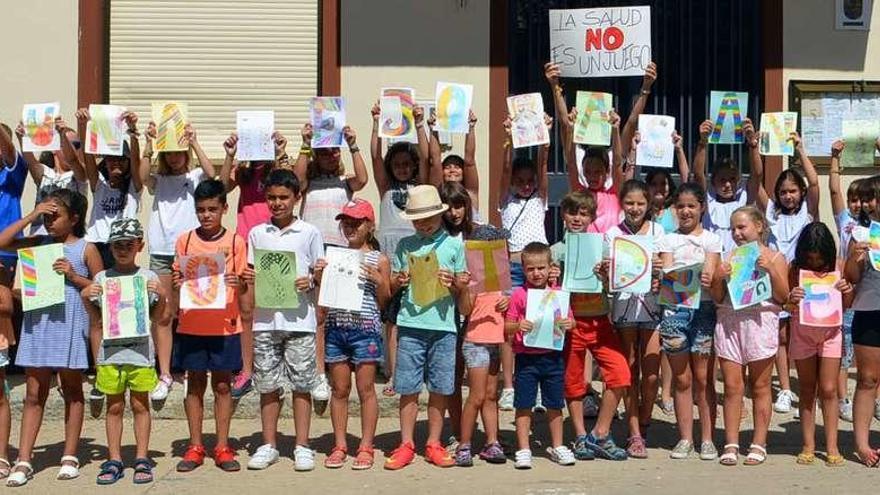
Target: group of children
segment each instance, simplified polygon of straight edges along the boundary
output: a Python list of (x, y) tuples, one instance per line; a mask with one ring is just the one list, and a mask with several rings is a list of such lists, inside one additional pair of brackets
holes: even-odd
[[(547, 168), (549, 145), (539, 147), (535, 160), (513, 156), (508, 120), (499, 204), (501, 229), (480, 221), (475, 154), (475, 117), (471, 115), (464, 154), (442, 157), (438, 136), (430, 136), (433, 118), (414, 108), (418, 144), (394, 143), (383, 155), (376, 104), (370, 146), (373, 178), (381, 196), (378, 223), (372, 204), (353, 196), (371, 180), (353, 128), (343, 130), (354, 173), (346, 175), (341, 148), (311, 149), (311, 125), (302, 128), (302, 143), (295, 161), (286, 156), (286, 138), (275, 133), (275, 161), (237, 163), (235, 133), (224, 142), (226, 157), (218, 176), (191, 126), (185, 128), (189, 150), (155, 153), (148, 138), (140, 148), (137, 114), (124, 114), (129, 136), (121, 157), (85, 155), (79, 141), (90, 115), (77, 111), (78, 131), (56, 120), (63, 149), (37, 157), (16, 151), (10, 128), (0, 129), (0, 205), (2, 282), (0, 293), (0, 365), (9, 364), (8, 348), (19, 334), (14, 364), (25, 368), (26, 386), (17, 462), (7, 461), (10, 421), (8, 396), (0, 392), (0, 473), (11, 487), (25, 485), (33, 474), (31, 460), (47, 397), (57, 378), (65, 403), (65, 444), (58, 479), (78, 477), (77, 447), (84, 417), (83, 372), (94, 363), (97, 373), (91, 400), (106, 399), (107, 460), (101, 464), (96, 482), (110, 485), (124, 476), (121, 442), (126, 392), (133, 412), (136, 443), (133, 482), (150, 483), (154, 464), (148, 456), (151, 400), (164, 400), (173, 385), (172, 370), (185, 372), (189, 444), (176, 469), (183, 472), (199, 468), (207, 455), (202, 433), (205, 393), (210, 375), (217, 440), (211, 456), (225, 472), (241, 469), (228, 439), (234, 400), (253, 388), (259, 393), (263, 443), (248, 460), (248, 469), (264, 469), (280, 460), (277, 430), (285, 389), (293, 395), (296, 471), (313, 470), (316, 454), (309, 446), (312, 399), (329, 399), (335, 442), (323, 466), (338, 469), (348, 462), (347, 419), (352, 372), (360, 402), (361, 437), (350, 467), (357, 470), (372, 468), (378, 409), (375, 381), (382, 363), (390, 381), (382, 393), (400, 396), (400, 445), (385, 459), (385, 469), (398, 470), (414, 461), (419, 393), (428, 389), (426, 461), (441, 467), (473, 465), (475, 422), (480, 415), (487, 440), (477, 456), (490, 464), (508, 460), (499, 437), (499, 409), (515, 409), (515, 468), (530, 468), (532, 411), (546, 411), (550, 431), (549, 458), (564, 466), (595, 458), (618, 460), (647, 457), (648, 432), (661, 378), (673, 400), (679, 438), (669, 457), (715, 459), (725, 466), (739, 464), (739, 433), (746, 379), (753, 399), (754, 428), (744, 465), (764, 463), (771, 412), (791, 410), (788, 359), (795, 360), (799, 381), (803, 448), (796, 462), (815, 463), (815, 402), (822, 401), (828, 466), (844, 463), (837, 446), (837, 414), (854, 422), (857, 456), (868, 466), (878, 466), (880, 455), (867, 441), (880, 373), (880, 332), (869, 323), (880, 313), (880, 276), (868, 260), (867, 225), (880, 219), (880, 180), (863, 179), (840, 191), (839, 142), (833, 148), (829, 183), (841, 247), (818, 217), (818, 176), (795, 133), (796, 164), (779, 175), (772, 191), (766, 191), (757, 131), (747, 118), (742, 123), (751, 175), (744, 184), (736, 162), (722, 158), (707, 177), (707, 145), (713, 122), (702, 122), (691, 174), (680, 135), (673, 133), (681, 185), (663, 168), (640, 172), (636, 166), (637, 123), (657, 75), (652, 63), (626, 124), (610, 111), (611, 148), (586, 148), (582, 160), (572, 134), (578, 112), (567, 108), (557, 65), (547, 64), (545, 74), (552, 90), (571, 191), (560, 201), (565, 233), (603, 233), (606, 246), (619, 236), (642, 235), (654, 238), (652, 290), (644, 294), (608, 293), (609, 251), (593, 269), (605, 288), (600, 294), (571, 293), (570, 310), (554, 323), (565, 335), (563, 351), (536, 349), (523, 344), (535, 324), (526, 318), (527, 290), (561, 287), (567, 260), (564, 240), (550, 247), (543, 223), (549, 202)], [(23, 312), (20, 334), (12, 329), (16, 249), (62, 243), (64, 255), (52, 267), (65, 277), (64, 304)], [(149, 294), (151, 334), (136, 341), (102, 341), (101, 288), (114, 277), (142, 275)], [(797, 277), (800, 269), (844, 274), (836, 286), (849, 309), (842, 328), (812, 328), (798, 324), (798, 303), (805, 297)], [(327, 245), (361, 250), (363, 303), (357, 311), (318, 306)], [(258, 250), (295, 253), (297, 302), (293, 308), (264, 308), (255, 303), (255, 254)], [(771, 277), (772, 298), (756, 306), (734, 310), (727, 289), (732, 249), (754, 241), (761, 247), (757, 267)], [(190, 255), (223, 253), (226, 305), (218, 309), (180, 309), (178, 293), (194, 268), (185, 262)], [(465, 253), (466, 240), (507, 240), (513, 292), (477, 294)], [(662, 307), (656, 296), (662, 269), (702, 264), (700, 308)], [(436, 256), (439, 296), (423, 307), (411, 286), (411, 262)], [(720, 454), (714, 443), (716, 356), (724, 379), (724, 444)], [(588, 430), (584, 417), (595, 361), (604, 385), (594, 425)], [(28, 170), (39, 189), (36, 207), (22, 218), (19, 202)], [(470, 337), (484, 319), (500, 321), (504, 342), (488, 342)], [(615, 443), (610, 428), (622, 400), (629, 434), (624, 449)], [(227, 192), (240, 190), (235, 232), (223, 226)], [(154, 196), (146, 234), (136, 218), (144, 185)], [(846, 371), (854, 360), (859, 369), (853, 412), (846, 397)], [(570, 445), (564, 442), (562, 409), (568, 408), (575, 436)], [(456, 440), (445, 447), (440, 438), (448, 410)], [(775, 364), (781, 389), (774, 405), (770, 385)], [(149, 269), (136, 264), (146, 241), (149, 249)], [(700, 419), (699, 448), (693, 429), (694, 404)], [(461, 391), (465, 375), (469, 394), (462, 404)], [(150, 122), (145, 135), (155, 139), (157, 128)], [(86, 189), (94, 196), (88, 220)]]

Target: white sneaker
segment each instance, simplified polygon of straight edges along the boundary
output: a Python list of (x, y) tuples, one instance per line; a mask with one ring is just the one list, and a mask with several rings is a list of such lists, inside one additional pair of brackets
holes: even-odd
[(853, 421), (853, 413), (852, 404), (849, 399), (840, 399), (839, 402), (839, 417), (842, 421), (851, 422)]
[(329, 401), (331, 393), (331, 390), (325, 374), (320, 374), (318, 377), (317, 382), (311, 391), (311, 395), (313, 400), (318, 401)]
[(276, 448), (269, 444), (264, 444), (258, 448), (247, 464), (247, 468), (251, 470), (262, 470), (279, 461), (279, 452)]
[(515, 460), (514, 467), (517, 469), (532, 469), (532, 452), (528, 449), (522, 449), (515, 452)]
[(542, 403), (542, 398), (540, 388), (537, 392), (535, 405), (532, 409), (533, 412), (541, 413), (545, 413), (546, 412), (546, 408)]
[(505, 411), (510, 411), (514, 410), (514, 389), (510, 388), (511, 389), (506, 388), (502, 390), (502, 391), (498, 401), (498, 406), (500, 410)]
[(562, 445), (554, 448), (550, 447), (547, 448), (547, 452), (550, 456), (551, 460), (556, 463), (563, 466), (574, 465), (576, 461), (573, 452), (566, 446)]
[(150, 394), (151, 400), (156, 401), (162, 401), (166, 400), (169, 394), (173, 384), (173, 378), (167, 375), (160, 378), (154, 388)]
[(778, 413), (789, 413), (792, 409), (792, 405), (793, 395), (790, 390), (781, 390), (778, 394), (777, 398), (774, 405), (774, 411)]
[(297, 445), (294, 452), (295, 464), (295, 471), (312, 471), (315, 467), (315, 451), (305, 446)]

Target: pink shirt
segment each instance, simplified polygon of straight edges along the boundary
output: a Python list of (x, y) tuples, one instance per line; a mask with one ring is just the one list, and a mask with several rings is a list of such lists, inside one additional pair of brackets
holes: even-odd
[[(271, 214), (266, 202), (263, 184), (263, 180), (265, 175), (265, 169), (263, 165), (259, 167), (254, 168), (250, 182), (246, 184), (239, 182), (239, 187), (240, 195), (237, 210), (237, 222), (236, 233), (247, 240), (251, 228), (260, 224), (269, 222), (271, 218)], [(238, 169), (236, 169), (236, 180), (238, 180)]]
[(611, 188), (604, 188), (597, 190), (588, 189), (595, 197), (597, 205), (597, 217), (592, 224), (598, 233), (605, 233), (612, 227), (617, 225), (621, 221), (620, 214), (621, 210), (616, 187), (612, 186)]
[[(506, 314), (506, 320), (519, 322), (526, 317), (527, 291), (531, 287), (527, 285), (516, 287), (511, 295), (509, 305)], [(528, 347), (524, 345), (524, 339), (521, 331), (517, 331), (514, 335), (512, 346), (514, 353), (535, 354), (541, 354), (553, 352), (559, 352), (550, 349), (534, 348)], [(572, 318), (572, 312), (569, 310), (568, 318)]]

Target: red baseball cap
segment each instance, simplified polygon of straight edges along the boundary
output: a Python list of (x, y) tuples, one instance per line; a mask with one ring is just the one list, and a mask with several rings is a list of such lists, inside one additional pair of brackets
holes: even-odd
[(375, 222), (375, 216), (373, 206), (367, 201), (359, 197), (348, 202), (343, 208), (340, 214), (336, 215), (336, 220), (339, 220), (344, 217), (347, 217), (355, 219), (366, 219)]

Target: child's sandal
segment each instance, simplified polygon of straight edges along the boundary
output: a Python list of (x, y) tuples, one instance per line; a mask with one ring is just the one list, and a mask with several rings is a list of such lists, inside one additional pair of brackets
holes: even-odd
[(796, 463), (800, 465), (812, 465), (815, 461), (816, 457), (814, 453), (810, 452), (802, 452), (797, 455)]
[(26, 485), (33, 476), (33, 467), (29, 462), (23, 461), (17, 461), (8, 477), (6, 484), (9, 487), (18, 487)]
[(330, 469), (335, 469), (343, 467), (346, 461), (347, 457), (347, 452), (345, 448), (337, 446), (334, 446), (330, 453), (327, 457), (324, 462), (324, 467)]
[(763, 464), (766, 460), (767, 454), (766, 448), (760, 445), (756, 444), (751, 444), (749, 448), (749, 453), (748, 453), (744, 462), (744, 465), (749, 466), (755, 466)]
[(70, 455), (66, 455), (61, 457), (61, 466), (59, 469), (56, 479), (59, 480), (72, 480), (78, 478), (80, 474), (79, 470), (80, 464), (77, 457)]
[(734, 466), (738, 464), (739, 446), (738, 444), (727, 444), (723, 446), (723, 454), (719, 458), (719, 464), (726, 466)]
[(4, 458), (0, 458), (0, 480), (8, 477), (11, 471), (11, 465), (8, 460)]
[(124, 466), (119, 460), (107, 460), (100, 465), (100, 469), (95, 481), (99, 485), (109, 485), (114, 484), (119, 480), (124, 477)]
[(134, 472), (133, 479), (133, 484), (145, 484), (153, 482), (154, 478), (153, 473), (153, 461), (147, 458), (139, 458), (135, 460), (133, 468)]
[(825, 466), (828, 467), (841, 467), (845, 464), (845, 460), (843, 456), (838, 454), (833, 455), (829, 455), (826, 457)]
[(362, 447), (358, 449), (358, 451), (352, 466), (352, 470), (367, 470), (372, 468), (374, 463), (374, 449), (371, 447)]

